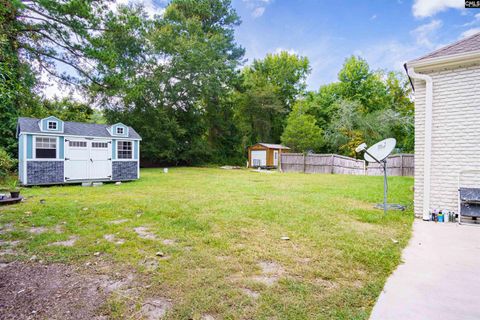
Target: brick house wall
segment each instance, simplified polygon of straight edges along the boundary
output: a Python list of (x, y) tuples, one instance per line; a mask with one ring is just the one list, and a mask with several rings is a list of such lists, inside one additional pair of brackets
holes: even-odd
[[(447, 208), (456, 212), (458, 204), (457, 193), (459, 171), (466, 169), (480, 169), (480, 65), (437, 71), (422, 71), (422, 73), (431, 76), (433, 81), (432, 134), (431, 179), (430, 209)], [(425, 81), (414, 80), (415, 90), (415, 180), (414, 211), (417, 216), (422, 216), (424, 173), (424, 167), (425, 97)]]

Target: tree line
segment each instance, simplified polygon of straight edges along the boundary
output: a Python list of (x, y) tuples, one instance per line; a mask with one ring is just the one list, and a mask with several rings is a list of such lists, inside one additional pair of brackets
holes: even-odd
[[(244, 49), (234, 40), (234, 28), (242, 22), (228, 0), (172, 0), (161, 15), (149, 16), (141, 5), (121, 5), (113, 8), (111, 2), (95, 0), (29, 0), (0, 0), (0, 146), (12, 155), (16, 155), (15, 127), (18, 116), (42, 117), (53, 114), (64, 120), (113, 123), (120, 122), (132, 126), (142, 137), (141, 158), (144, 163), (161, 164), (244, 163), (247, 147), (257, 142), (283, 143), (300, 152), (333, 152), (353, 156), (357, 144), (364, 141), (368, 143), (390, 136), (397, 138), (399, 148), (406, 153), (413, 150), (413, 109), (408, 81), (402, 74), (371, 69), (364, 59), (353, 56), (346, 59), (336, 82), (321, 86), (318, 91), (306, 91), (306, 79), (312, 70), (308, 58), (286, 52), (272, 53), (247, 65), (244, 60)], [(40, 74), (59, 81), (67, 88), (73, 86), (82, 94), (84, 101), (78, 102), (71, 99), (45, 99), (41, 93), (45, 80)]]

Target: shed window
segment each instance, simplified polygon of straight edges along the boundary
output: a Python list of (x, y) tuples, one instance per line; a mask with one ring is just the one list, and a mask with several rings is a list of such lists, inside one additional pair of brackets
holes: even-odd
[(69, 141), (69, 147), (75, 147), (80, 148), (84, 147), (83, 148), (87, 147), (87, 142), (85, 141)]
[(57, 130), (57, 122), (55, 121), (48, 121), (48, 129), (51, 130)]
[(56, 157), (57, 138), (45, 137), (36, 137), (35, 142), (35, 152), (36, 158), (43, 159), (55, 159)]
[(118, 141), (118, 149), (117, 153), (118, 159), (132, 159), (132, 142), (130, 141)]
[(116, 129), (116, 133), (119, 134), (124, 134), (124, 128), (122, 127), (117, 127)]
[(104, 142), (92, 142), (92, 148), (108, 148), (108, 143)]

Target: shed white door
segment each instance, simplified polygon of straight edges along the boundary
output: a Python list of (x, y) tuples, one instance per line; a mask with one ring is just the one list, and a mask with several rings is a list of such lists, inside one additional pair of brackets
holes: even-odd
[(251, 165), (254, 167), (262, 166), (266, 166), (266, 150), (254, 150), (252, 151), (251, 152)]
[(109, 140), (98, 140), (76, 139), (72, 138), (65, 141), (65, 176), (69, 180), (110, 179), (112, 174), (111, 153), (111, 144)]
[(278, 150), (274, 150), (274, 166), (278, 166), (278, 162), (279, 158), (278, 160), (279, 155), (279, 151)]

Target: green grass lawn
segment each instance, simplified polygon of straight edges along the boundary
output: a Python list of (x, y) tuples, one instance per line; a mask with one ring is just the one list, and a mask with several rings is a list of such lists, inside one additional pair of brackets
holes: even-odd
[[(143, 169), (140, 180), (119, 185), (110, 184), (92, 188), (77, 186), (35, 187), (22, 190), (27, 200), (17, 205), (0, 208), (0, 224), (5, 226), (0, 238), (5, 241), (22, 240), (16, 248), (20, 256), (9, 258), (27, 260), (33, 255), (47, 263), (61, 262), (73, 265), (83, 265), (100, 261), (114, 272), (134, 271), (142, 283), (135, 298), (160, 297), (171, 299), (171, 306), (166, 315), (168, 319), (198, 319), (207, 313), (217, 319), (367, 319), (387, 277), (400, 262), (400, 255), (410, 236), (413, 218), (412, 197), (413, 178), (407, 177), (389, 177), (389, 202), (407, 205), (406, 212), (390, 211), (385, 218), (382, 211), (371, 208), (382, 199), (382, 177), (267, 173), (258, 173), (247, 170), (226, 170), (206, 168), (171, 168), (167, 175), (160, 169)], [(113, 317), (124, 318), (130, 312), (127, 297), (119, 295), (108, 300), (102, 311)], [(72, 237), (77, 240), (73, 246), (51, 246), (52, 242), (68, 240)], [(146, 234), (148, 239), (140, 237), (134, 229), (139, 227)], [(32, 234), (31, 227), (44, 227)], [(288, 236), (291, 240), (281, 240), (281, 236)], [(161, 250), (163, 257), (155, 254)], [(114, 243), (122, 239), (124, 244)]]

